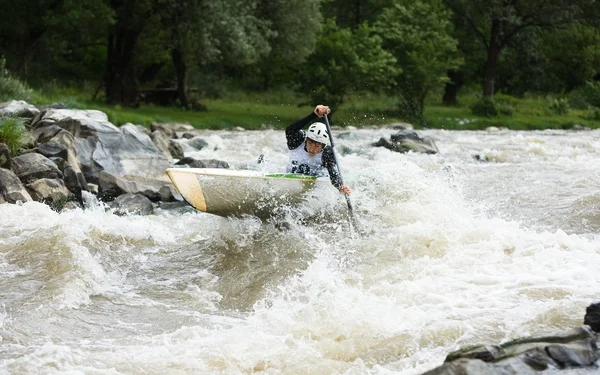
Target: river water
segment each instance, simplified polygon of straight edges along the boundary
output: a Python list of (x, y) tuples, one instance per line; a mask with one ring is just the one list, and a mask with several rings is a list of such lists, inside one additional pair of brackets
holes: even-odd
[[(395, 133), (392, 129), (334, 131), (342, 171), (353, 189), (354, 207), (365, 232), (362, 237), (348, 230), (346, 201), (330, 186), (309, 193), (304, 204), (275, 219), (262, 221), (253, 217), (223, 218), (187, 209), (157, 210), (155, 215), (121, 217), (106, 211), (90, 196), (86, 209), (58, 213), (41, 204), (0, 205), (0, 374), (419, 374), (441, 364), (448, 353), (466, 345), (498, 343), (524, 335), (564, 330), (581, 325), (587, 304), (600, 301), (600, 131), (482, 132), (423, 130), (418, 134), (435, 138), (439, 155), (399, 154), (369, 144)], [(234, 167), (281, 171), (287, 158), (283, 131), (254, 132), (202, 131), (210, 147), (196, 152), (188, 148), (187, 156), (227, 160)], [(255, 164), (258, 154), (265, 154), (266, 164)]]

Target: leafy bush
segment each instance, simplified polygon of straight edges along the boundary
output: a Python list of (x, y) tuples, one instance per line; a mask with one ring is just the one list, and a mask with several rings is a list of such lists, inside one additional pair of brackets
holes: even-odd
[(592, 107), (600, 107), (600, 82), (588, 81), (585, 85), (574, 90), (569, 94), (569, 101), (572, 107), (578, 109), (586, 109), (591, 106)]
[(6, 68), (6, 60), (2, 57), (0, 57), (0, 102), (11, 100), (30, 100), (32, 94), (32, 90), (30, 89), (23, 83), (17, 79), (12, 77), (9, 72)]
[(589, 107), (586, 114), (586, 118), (589, 120), (591, 120), (600, 121), (600, 108), (596, 107)]
[(513, 115), (514, 107), (511, 105), (503, 103), (498, 103), (497, 107), (496, 105), (499, 114), (502, 115), (507, 116), (511, 116)]
[(478, 116), (486, 117), (490, 118), (497, 117), (499, 113), (495, 103), (493, 99), (489, 97), (484, 97), (475, 102), (471, 107), (472, 113)]
[(14, 156), (18, 155), (22, 147), (23, 136), (26, 130), (23, 119), (14, 117), (0, 117), (0, 143), (3, 143), (7, 145), (12, 155)]
[(559, 115), (564, 115), (568, 114), (570, 108), (568, 100), (563, 98), (564, 99), (554, 99), (551, 103), (549, 107), (549, 108), (554, 114)]

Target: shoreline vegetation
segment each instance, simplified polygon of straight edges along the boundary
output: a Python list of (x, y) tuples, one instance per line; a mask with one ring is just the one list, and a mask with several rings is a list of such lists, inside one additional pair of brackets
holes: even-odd
[[(568, 103), (565, 98), (534, 96), (519, 98), (497, 94), (495, 101), (499, 113), (492, 117), (474, 114), (473, 107), (480, 100), (474, 89), (470, 94), (462, 95), (457, 106), (445, 106), (438, 102), (431, 101), (425, 104), (423, 118), (407, 118), (400, 115), (393, 108), (398, 107), (392, 98), (375, 94), (353, 95), (332, 115), (336, 126), (354, 126), (383, 125), (400, 122), (412, 123), (416, 129), (483, 130), (489, 127), (506, 128), (512, 130), (568, 129), (579, 127), (595, 129), (600, 128), (600, 115), (591, 110), (569, 108), (568, 104), (561, 109), (560, 103)], [(151, 123), (187, 123), (199, 129), (229, 129), (235, 127), (242, 127), (248, 130), (257, 130), (267, 126), (283, 129), (290, 123), (310, 112), (312, 108), (304, 98), (292, 92), (276, 91), (261, 93), (233, 92), (216, 99), (203, 99), (202, 104), (206, 107), (205, 111), (188, 110), (173, 106), (168, 107), (141, 103), (138, 108), (107, 104), (101, 100), (91, 100), (92, 95), (67, 89), (51, 92), (33, 91), (30, 103), (38, 106), (61, 103), (70, 109), (95, 109), (106, 113), (110, 121), (117, 126), (127, 123), (131, 123), (148, 127)]]

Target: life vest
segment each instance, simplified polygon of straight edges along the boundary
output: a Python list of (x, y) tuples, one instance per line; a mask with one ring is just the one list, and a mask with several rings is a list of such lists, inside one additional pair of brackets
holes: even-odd
[(312, 156), (305, 150), (306, 138), (300, 146), (290, 151), (286, 171), (286, 173), (300, 173), (309, 175), (324, 176), (328, 175), (327, 171), (322, 164), (322, 157), (323, 151), (320, 152)]

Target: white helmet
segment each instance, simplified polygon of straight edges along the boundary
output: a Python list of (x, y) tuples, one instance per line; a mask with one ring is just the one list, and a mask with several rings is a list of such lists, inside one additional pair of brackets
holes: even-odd
[(309, 126), (307, 134), (308, 138), (316, 142), (321, 143), (326, 145), (330, 145), (330, 140), (326, 125), (320, 122), (316, 122)]

